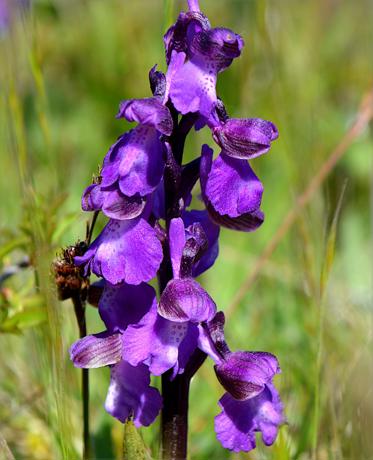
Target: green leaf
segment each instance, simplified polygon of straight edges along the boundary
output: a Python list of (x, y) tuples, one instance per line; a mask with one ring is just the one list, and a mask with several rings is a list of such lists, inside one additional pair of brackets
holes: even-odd
[(134, 425), (133, 421), (127, 421), (124, 425), (123, 451), (123, 460), (145, 460), (149, 458), (146, 451), (146, 448), (140, 434)]

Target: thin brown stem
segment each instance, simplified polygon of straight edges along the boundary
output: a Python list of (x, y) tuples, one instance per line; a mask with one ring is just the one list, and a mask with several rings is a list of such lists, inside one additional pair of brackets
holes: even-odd
[[(81, 386), (82, 402), (83, 430), (83, 454), (82, 456), (83, 460), (89, 460), (91, 448), (90, 443), (89, 414), (89, 376), (88, 369), (81, 369), (81, 374), (82, 384)], [(85, 314), (85, 306), (80, 296), (80, 292), (72, 297), (73, 304), (79, 330), (80, 338), (85, 337), (87, 333)]]

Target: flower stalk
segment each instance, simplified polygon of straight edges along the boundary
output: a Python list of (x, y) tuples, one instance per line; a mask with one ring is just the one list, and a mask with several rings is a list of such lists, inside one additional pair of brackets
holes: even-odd
[[(284, 418), (282, 404), (272, 381), (280, 369), (275, 355), (263, 352), (231, 352), (224, 339), (224, 312), (218, 312), (214, 300), (198, 281), (198, 277), (212, 266), (217, 258), (220, 227), (247, 232), (255, 231), (265, 221), (261, 206), (263, 186), (248, 161), (268, 152), (279, 132), (272, 122), (260, 119), (231, 119), (216, 92), (217, 77), (241, 54), (244, 42), (241, 36), (226, 28), (211, 26), (196, 0), (189, 0), (189, 11), (181, 12), (176, 22), (164, 35), (167, 70), (165, 74), (153, 67), (149, 73), (152, 97), (121, 101), (117, 117), (137, 124), (133, 129), (121, 135), (108, 151), (99, 176), (84, 190), (81, 209), (95, 213), (102, 212), (109, 220), (93, 243), (88, 237), (88, 247), (72, 259), (82, 278), (88, 278), (92, 272), (100, 278), (98, 308), (106, 330), (85, 337), (84, 307), (81, 296), (74, 301), (81, 338), (70, 347), (70, 355), (75, 366), (84, 369), (109, 366), (111, 377), (105, 407), (109, 413), (123, 423), (132, 422), (137, 427), (151, 425), (161, 411), (162, 460), (185, 460), (187, 455), (189, 389), (191, 380), (208, 355), (213, 361), (216, 375), (225, 392), (218, 403), (222, 411), (215, 418), (215, 432), (223, 447), (235, 452), (253, 450), (256, 445), (255, 432), (261, 432), (264, 444), (271, 445)], [(187, 164), (182, 164), (185, 140), (192, 128), (197, 130), (208, 127), (221, 152), (216, 156), (207, 144), (202, 146), (200, 155)], [(199, 179), (202, 209), (191, 209), (193, 189)], [(162, 394), (150, 384), (152, 375), (162, 377)], [(159, 284), (159, 296), (148, 282), (156, 276)]]

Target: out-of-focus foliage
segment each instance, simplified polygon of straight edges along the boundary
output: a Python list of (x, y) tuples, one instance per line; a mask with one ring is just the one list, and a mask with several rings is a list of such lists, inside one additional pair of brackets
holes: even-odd
[[(78, 458), (81, 440), (79, 371), (68, 361), (67, 346), (79, 336), (70, 302), (58, 303), (50, 277), (50, 265), (59, 247), (84, 239), (86, 216), (79, 212), (81, 192), (96, 171), (109, 146), (129, 125), (114, 118), (120, 99), (150, 95), (146, 73), (156, 63), (165, 70), (161, 35), (186, 2), (173, 0), (34, 0), (30, 10), (13, 15), (13, 23), (0, 33), (0, 154), (1, 158), (0, 203), (0, 275), (27, 256), (32, 267), (21, 269), (0, 284), (0, 431), (16, 459)], [(218, 412), (217, 400), (223, 392), (216, 379), (210, 362), (205, 364), (191, 386), (190, 457), (196, 460), (242, 458), (261, 460), (309, 459), (366, 460), (373, 458), (370, 428), (373, 424), (372, 309), (372, 264), (370, 190), (372, 182), (372, 139), (367, 130), (354, 142), (265, 265), (259, 277), (227, 321), (227, 334), (232, 348), (270, 351), (278, 355), (283, 373), (277, 378), (288, 420), (274, 446), (238, 456), (222, 449), (214, 437), (213, 418)], [(255, 234), (222, 233), (219, 261), (202, 280), (221, 309), (227, 309), (242, 283), (249, 274), (286, 213), (352, 123), (362, 96), (373, 83), (373, 11), (370, 0), (351, 2), (339, 0), (199, 0), (212, 24), (228, 26), (243, 36), (246, 43), (242, 57), (221, 76), (218, 87), (231, 116), (252, 116), (274, 120), (281, 134), (269, 154), (251, 162), (265, 186), (263, 208), (266, 214), (265, 225)], [(123, 426), (105, 413), (103, 407), (109, 377), (107, 369), (91, 371), (91, 423), (96, 458), (119, 458), (122, 454)], [(198, 133), (187, 143), (187, 156), (192, 156), (202, 141), (211, 142), (209, 132)], [(142, 436), (157, 458), (157, 427), (142, 430)], [(88, 330), (93, 333), (102, 329), (96, 309), (88, 309)], [(345, 181), (346, 188), (338, 219), (333, 221)]]

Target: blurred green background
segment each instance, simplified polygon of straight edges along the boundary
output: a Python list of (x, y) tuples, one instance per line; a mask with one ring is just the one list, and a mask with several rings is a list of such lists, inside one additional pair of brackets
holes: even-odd
[[(255, 234), (240, 234), (222, 230), (219, 261), (201, 280), (222, 309), (230, 312), (226, 332), (232, 349), (268, 350), (278, 356), (283, 373), (275, 378), (285, 405), (288, 424), (282, 427), (276, 443), (270, 448), (261, 447), (247, 454), (234, 454), (221, 448), (213, 432), (213, 417), (218, 413), (217, 400), (224, 392), (216, 380), (211, 362), (206, 362), (193, 382), (190, 399), (190, 459), (315, 460), (373, 460), (372, 260), (373, 250), (371, 241), (372, 133), (367, 129), (355, 140), (266, 261), (255, 283), (245, 292), (243, 298), (232, 308), (233, 298), (257, 264), (261, 254), (285, 216), (355, 120), (362, 97), (373, 85), (373, 5), (371, 0), (348, 1), (338, 0), (199, 0), (213, 26), (224, 25), (243, 35), (246, 45), (241, 58), (219, 77), (218, 90), (231, 116), (268, 118), (277, 124), (281, 135), (269, 154), (251, 162), (265, 186), (263, 206), (267, 221)], [(1, 157), (0, 204), (0, 270), (5, 270), (28, 254), (33, 266), (2, 283), (0, 295), (0, 458), (7, 458), (4, 439), (16, 459), (78, 459), (81, 446), (80, 372), (69, 362), (67, 350), (78, 334), (71, 303), (57, 302), (49, 267), (60, 248), (84, 238), (87, 216), (80, 211), (80, 196), (112, 143), (129, 125), (115, 118), (119, 100), (150, 95), (147, 72), (156, 63), (165, 71), (162, 36), (187, 1), (133, 0), (33, 0), (30, 12), (13, 12), (13, 22), (0, 33), (0, 153)], [(103, 406), (110, 376), (107, 369), (91, 370), (91, 427), (96, 459), (120, 458), (123, 426), (104, 412)], [(208, 132), (193, 134), (187, 145), (188, 159), (198, 154), (200, 142), (212, 142)], [(154, 458), (158, 457), (158, 426), (141, 430)], [(88, 308), (88, 332), (103, 330), (96, 309)], [(345, 191), (336, 227), (332, 223), (344, 186)]]

